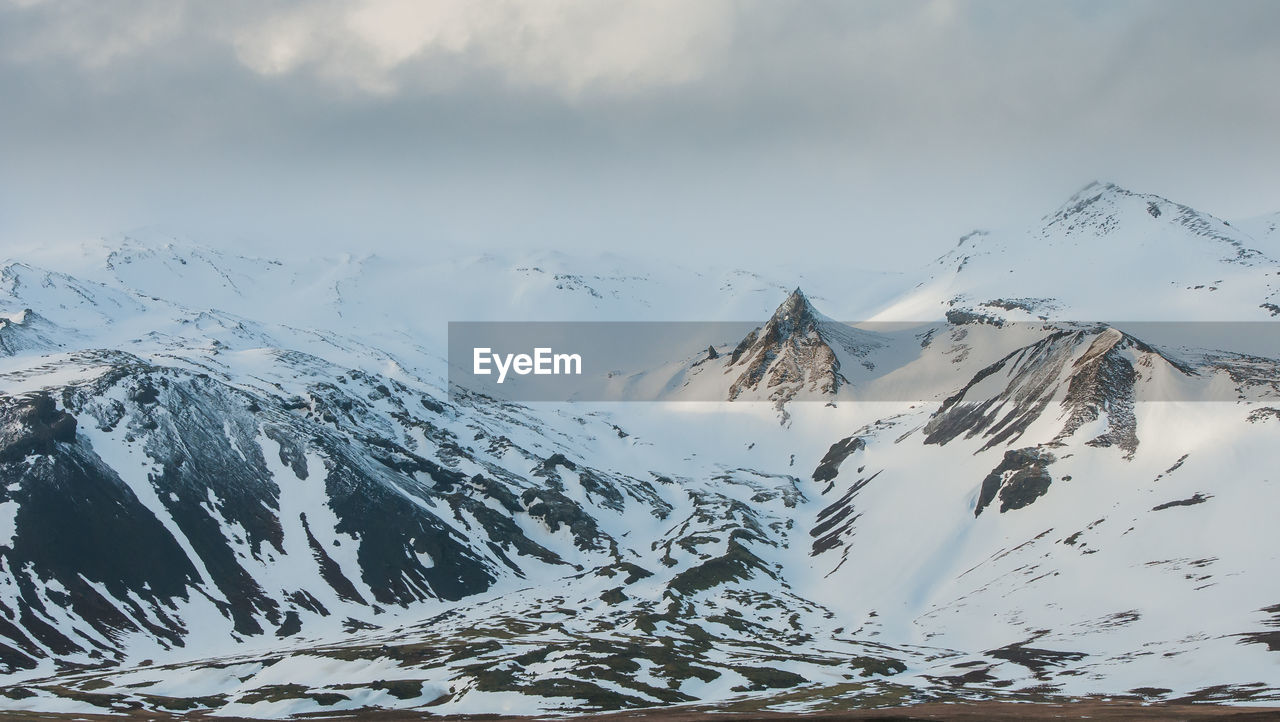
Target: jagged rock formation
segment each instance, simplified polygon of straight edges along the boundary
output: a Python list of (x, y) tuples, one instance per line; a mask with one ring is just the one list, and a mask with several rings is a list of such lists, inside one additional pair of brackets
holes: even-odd
[(736, 400), (751, 392), (759, 393), (779, 407), (801, 395), (831, 397), (850, 382), (842, 372), (842, 356), (847, 360), (865, 355), (876, 344), (867, 337), (822, 315), (797, 287), (778, 307), (772, 316), (763, 326), (752, 331), (737, 344), (726, 364), (727, 371), (736, 375), (728, 390), (728, 401)]
[(985, 439), (983, 450), (1016, 441), (1056, 402), (1064, 421), (1053, 440), (1057, 444), (1100, 419), (1106, 420), (1106, 430), (1086, 442), (1094, 446), (1118, 446), (1132, 456), (1138, 443), (1134, 406), (1136, 385), (1144, 377), (1147, 381), (1161, 374), (1191, 377), (1196, 372), (1185, 363), (1172, 359), (1139, 340), (1114, 328), (1050, 330), (1042, 340), (1017, 350), (978, 372), (959, 392), (946, 399), (925, 427), (925, 444), (945, 444), (960, 437)]

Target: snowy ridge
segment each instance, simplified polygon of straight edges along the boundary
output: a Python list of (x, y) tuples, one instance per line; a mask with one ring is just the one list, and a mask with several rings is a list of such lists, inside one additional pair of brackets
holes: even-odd
[(1245, 321), (1271, 318), (1264, 305), (1280, 298), (1280, 262), (1254, 247), (1261, 244), (1249, 233), (1215, 217), (1153, 195), (1136, 193), (1111, 184), (1090, 184), (1045, 218), (1042, 226), (1020, 232), (973, 232), (963, 237), (957, 246), (935, 262), (931, 278), (874, 317), (875, 321), (986, 317), (1016, 320)]

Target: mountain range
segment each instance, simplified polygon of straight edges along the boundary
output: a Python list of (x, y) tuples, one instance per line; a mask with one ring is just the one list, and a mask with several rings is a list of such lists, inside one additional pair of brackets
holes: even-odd
[[(390, 708), (446, 714), (574, 712), (681, 705), (797, 711), (964, 699), (1051, 701), (1096, 697), (1264, 704), (1280, 699), (1280, 554), (1271, 514), (1280, 502), (1276, 439), (1280, 426), (1280, 241), (1278, 215), (1231, 223), (1160, 197), (1092, 183), (1029, 230), (969, 233), (919, 275), (868, 271), (800, 256), (761, 272), (688, 268), (613, 256), (582, 260), (548, 252), (510, 259), (487, 255), (410, 264), (376, 256), (293, 260), (241, 257), (157, 231), (4, 261), (0, 275), (0, 709), (76, 713), (133, 711), (270, 717)], [(651, 371), (671, 393), (655, 401), (518, 404), (448, 387), (443, 331), (451, 320), (759, 321), (752, 331)]]

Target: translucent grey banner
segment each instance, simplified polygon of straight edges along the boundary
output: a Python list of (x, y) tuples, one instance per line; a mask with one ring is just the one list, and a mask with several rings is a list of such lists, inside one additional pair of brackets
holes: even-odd
[(456, 322), (448, 324), (449, 395), (478, 394), (510, 402), (722, 401), (783, 403), (797, 401), (940, 401), (954, 397), (997, 406), (1002, 396), (1050, 400), (1056, 395), (1092, 393), (1135, 401), (1231, 401), (1280, 399), (1280, 322), (1008, 322), (986, 317), (971, 322), (846, 323), (800, 314), (756, 322)]

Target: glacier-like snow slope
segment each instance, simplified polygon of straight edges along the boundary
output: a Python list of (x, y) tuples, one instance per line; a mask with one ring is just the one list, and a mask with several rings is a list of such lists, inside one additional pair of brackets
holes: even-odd
[[(461, 713), (578, 710), (711, 703), (742, 709), (820, 709), (966, 697), (1042, 700), (1093, 694), (1159, 699), (1275, 701), (1280, 687), (1280, 570), (1274, 526), (1277, 362), (1233, 348), (1179, 348), (1095, 321), (1266, 321), (1280, 277), (1267, 218), (1234, 225), (1157, 197), (1094, 184), (1028, 232), (969, 235), (913, 288), (911, 276), (859, 272), (827, 261), (801, 275), (768, 260), (769, 274), (675, 268), (614, 257), (580, 260), (549, 254), (410, 262), (372, 257), (278, 261), (233, 256), (170, 237), (140, 234), (7, 262), (0, 271), (0, 658), (8, 677), (0, 707), (44, 711), (198, 710), (260, 718), (377, 707)], [(679, 358), (654, 374), (683, 374), (709, 402), (515, 405), (442, 393), (446, 320), (755, 320), (763, 325), (711, 363)], [(907, 321), (899, 332), (843, 326), (832, 318)]]

